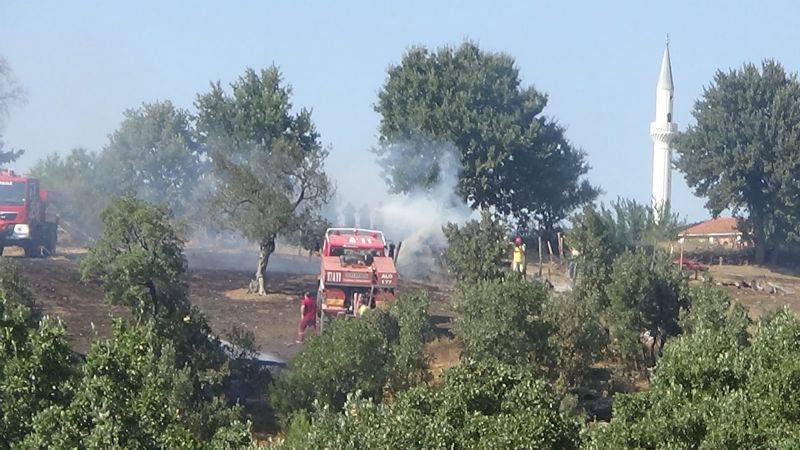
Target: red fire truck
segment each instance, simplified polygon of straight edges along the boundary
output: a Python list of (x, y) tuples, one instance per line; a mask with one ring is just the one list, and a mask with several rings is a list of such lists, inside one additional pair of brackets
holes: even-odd
[(48, 192), (40, 187), (38, 180), (18, 175), (11, 170), (0, 170), (0, 255), (6, 246), (18, 246), (23, 248), (26, 257), (46, 256), (55, 254), (57, 240), (58, 218), (47, 212)]
[(394, 261), (381, 231), (352, 228), (333, 228), (326, 230), (322, 253), (317, 306), (321, 330), (330, 317), (343, 315), (354, 316), (358, 310), (360, 304), (366, 304), (371, 308), (380, 307), (394, 300), (396, 288), (399, 280)]

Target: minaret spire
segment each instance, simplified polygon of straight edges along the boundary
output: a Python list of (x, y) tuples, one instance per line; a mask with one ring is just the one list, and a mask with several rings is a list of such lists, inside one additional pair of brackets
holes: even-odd
[(658, 213), (670, 201), (671, 181), (671, 152), (670, 143), (677, 131), (677, 126), (673, 121), (673, 99), (674, 89), (669, 48), (669, 36), (667, 35), (665, 49), (663, 54), (660, 72), (656, 88), (656, 116), (650, 127), (650, 134), (654, 142), (653, 161), (652, 205)]

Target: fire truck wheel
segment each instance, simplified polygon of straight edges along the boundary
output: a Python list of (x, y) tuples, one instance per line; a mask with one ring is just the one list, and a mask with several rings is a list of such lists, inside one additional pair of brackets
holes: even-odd
[(49, 231), (47, 241), (44, 247), (45, 254), (48, 256), (54, 256), (56, 252), (57, 234), (57, 228), (52, 226)]
[(28, 243), (23, 246), (23, 249), (25, 257), (32, 258), (40, 257), (42, 254), (41, 246), (35, 243)]

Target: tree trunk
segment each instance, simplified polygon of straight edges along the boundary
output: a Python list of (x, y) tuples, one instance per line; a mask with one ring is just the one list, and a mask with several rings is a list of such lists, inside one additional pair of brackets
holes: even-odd
[(255, 276), (256, 292), (260, 295), (266, 295), (265, 280), (268, 262), (271, 255), (275, 249), (275, 237), (272, 236), (262, 241), (260, 245), (260, 250), (257, 270)]
[(759, 265), (764, 265), (769, 248), (767, 236), (765, 229), (764, 221), (760, 214), (751, 214), (752, 238), (755, 249), (755, 263)]
[(655, 348), (656, 348), (657, 341), (658, 337), (658, 334), (653, 334), (652, 338), (652, 342), (650, 348), (650, 354), (651, 364), (654, 368), (655, 366), (657, 361)]
[(759, 242), (755, 243), (755, 263), (759, 265), (763, 264), (765, 260), (766, 252), (765, 244), (763, 243), (757, 243)]

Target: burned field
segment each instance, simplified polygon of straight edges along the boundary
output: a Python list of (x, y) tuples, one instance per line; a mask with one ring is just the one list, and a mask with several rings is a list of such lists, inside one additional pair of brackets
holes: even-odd
[[(209, 250), (190, 249), (186, 251), (190, 262), (190, 269), (187, 275), (191, 300), (207, 317), (214, 331), (223, 337), (234, 327), (251, 331), (260, 350), (288, 360), (300, 349), (295, 341), (299, 316), (300, 299), (304, 291), (316, 291), (318, 259), (283, 253), (274, 258), (275, 267), (267, 279), (268, 295), (262, 296), (247, 292), (247, 286), (252, 278), (252, 271), (243, 269), (253, 256), (234, 252), (209, 253)], [(44, 314), (60, 316), (65, 324), (71, 346), (77, 352), (85, 355), (94, 339), (108, 337), (113, 316), (129, 317), (127, 308), (107, 304), (98, 285), (81, 282), (79, 260), (85, 252), (81, 249), (65, 249), (56, 258), (40, 259), (23, 258), (11, 249), (5, 255), (18, 266), (31, 286), (39, 308)], [(424, 289), (431, 295), (431, 314), (442, 336), (447, 338), (452, 312), (447, 301), (449, 294), (448, 287), (425, 282), (405, 281), (402, 289)]]

